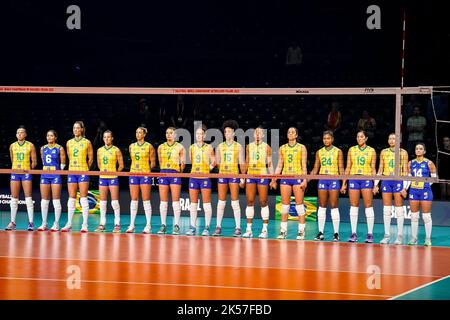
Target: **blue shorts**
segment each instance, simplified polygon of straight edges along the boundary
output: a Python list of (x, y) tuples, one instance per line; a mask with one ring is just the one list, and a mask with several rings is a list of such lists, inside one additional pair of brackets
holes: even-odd
[(428, 188), (420, 189), (416, 189), (410, 188), (409, 191), (409, 200), (418, 201), (432, 201), (433, 199), (433, 195), (432, 190), (429, 186)]
[(129, 179), (129, 184), (132, 185), (151, 185), (152, 183), (152, 179), (151, 177), (141, 176), (130, 176)]
[(292, 186), (299, 185), (304, 181), (301, 179), (281, 179), (280, 184), (281, 185), (287, 185)]
[(373, 181), (371, 180), (349, 180), (349, 190), (357, 190), (368, 189), (372, 189), (373, 187)]
[(197, 190), (204, 189), (211, 189), (211, 182), (209, 178), (190, 178), (189, 181), (189, 189), (193, 189)]
[(224, 184), (233, 183), (237, 184), (240, 183), (240, 179), (238, 178), (218, 178), (218, 184)]
[(327, 180), (323, 179), (325, 180), (319, 180), (318, 183), (318, 190), (340, 190), (341, 187), (340, 182), (339, 180)]
[(40, 184), (62, 184), (61, 176), (59, 175), (41, 175)]
[(68, 183), (74, 183), (89, 182), (89, 176), (85, 175), (68, 175)]
[(252, 184), (263, 185), (265, 186), (269, 184), (269, 179), (258, 179), (248, 178), (250, 179), (246, 179), (246, 183), (248, 184)]
[(110, 186), (119, 186), (119, 179), (117, 178), (100, 178), (99, 181), (99, 186), (107, 187)]
[(400, 193), (403, 188), (403, 182), (399, 181), (389, 180), (384, 180), (382, 181), (381, 182), (381, 189), (383, 193)]
[(11, 181), (32, 181), (32, 175), (30, 174), (11, 174), (10, 182)]
[[(158, 180), (158, 184), (161, 185), (181, 185), (182, 183), (182, 182), (181, 178), (177, 177), (159, 177)], [(179, 173), (179, 172), (173, 169), (164, 169), (160, 171), (162, 172), (160, 173)]]

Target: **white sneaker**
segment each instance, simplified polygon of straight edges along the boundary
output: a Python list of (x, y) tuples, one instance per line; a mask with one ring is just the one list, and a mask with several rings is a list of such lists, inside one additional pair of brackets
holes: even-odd
[(380, 242), (380, 244), (389, 244), (390, 240), (390, 235), (386, 234), (385, 234), (383, 238)]
[(51, 232), (55, 232), (59, 231), (59, 224), (56, 222), (54, 222), (54, 223), (50, 230)]
[(403, 237), (402, 235), (398, 235), (396, 240), (395, 240), (394, 244), (399, 245), (401, 245), (403, 242)]
[(133, 225), (131, 225), (127, 228), (126, 233), (134, 233), (135, 229), (135, 226)]
[(72, 225), (68, 223), (61, 229), (61, 232), (70, 232), (72, 229)]
[(250, 230), (246, 230), (246, 232), (241, 236), (244, 238), (252, 238), (253, 236), (252, 231)]
[(262, 239), (266, 239), (268, 238), (268, 234), (267, 230), (263, 230), (259, 235), (258, 237)]
[(298, 234), (296, 238), (298, 240), (304, 240), (305, 238), (305, 232), (298, 232)]
[(81, 229), (80, 232), (83, 233), (88, 233), (88, 226), (85, 224), (83, 224)]
[(145, 234), (150, 234), (151, 232), (151, 227), (150, 225), (146, 225), (142, 233)]
[(47, 231), (48, 229), (48, 227), (46, 223), (44, 225), (44, 223), (36, 230), (39, 231)]

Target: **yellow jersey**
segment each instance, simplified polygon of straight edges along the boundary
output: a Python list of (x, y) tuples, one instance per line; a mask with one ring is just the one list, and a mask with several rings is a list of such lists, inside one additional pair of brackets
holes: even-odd
[[(100, 159), (100, 166), (99, 171), (116, 172), (117, 170), (117, 153), (120, 149), (115, 146), (111, 146), (107, 149), (105, 145), (99, 149), (97, 154), (99, 159)], [(110, 179), (117, 178), (117, 176), (100, 176), (100, 178)]]
[(248, 145), (249, 157), (248, 169), (247, 174), (266, 174), (268, 173), (266, 165), (267, 163), (267, 151), (268, 147), (267, 143), (263, 142), (259, 144), (253, 142)]
[(68, 149), (69, 163), (69, 170), (76, 171), (88, 171), (89, 169), (87, 159), (88, 148), (90, 141), (83, 137), (78, 140), (73, 138), (67, 142)]
[[(384, 166), (383, 167), (383, 175), (387, 176), (390, 175), (395, 175), (395, 155), (394, 150), (390, 148), (386, 148), (381, 151), (380, 157), (381, 159), (382, 157)], [(405, 149), (400, 149), (400, 175), (403, 175), (404, 169), (404, 161), (407, 157), (407, 153)]]
[(320, 169), (319, 174), (324, 174), (335, 175), (339, 174), (339, 155), (340, 149), (334, 146), (331, 146), (330, 150), (325, 147), (321, 148), (318, 152), (318, 154), (320, 162)]
[(25, 141), (21, 144), (17, 141), (11, 144), (13, 156), (12, 161), (12, 169), (29, 170), (31, 169), (31, 159), (30, 161), (32, 144), (30, 142), (26, 141)]
[(239, 149), (240, 145), (235, 140), (229, 145), (225, 142), (223, 142), (218, 145), (218, 149), (220, 150), (220, 156), (221, 156), (219, 168), (219, 173), (228, 173), (239, 174), (239, 168), (238, 166), (239, 162)]
[(375, 149), (369, 146), (362, 149), (358, 145), (350, 148), (349, 153), (352, 160), (352, 164), (350, 174), (353, 175), (372, 175), (372, 170), (371, 166), (372, 160), (376, 155)]
[(196, 143), (191, 145), (189, 150), (191, 157), (192, 164), (191, 173), (210, 173), (210, 164), (209, 162), (211, 150), (211, 146), (204, 142), (202, 146), (198, 146)]
[(178, 173), (180, 170), (180, 163), (181, 161), (180, 154), (183, 147), (180, 143), (174, 142), (171, 146), (166, 142), (159, 146), (160, 156), (161, 159), (160, 168), (165, 170), (169, 169), (176, 170)]
[(140, 145), (136, 142), (130, 146), (130, 154), (132, 162), (130, 168), (130, 172), (138, 172), (140, 173), (151, 172), (150, 163), (150, 159), (151, 147), (150, 143), (146, 142)]
[(302, 167), (302, 149), (303, 145), (299, 143), (294, 144), (296, 145), (291, 146), (287, 143), (280, 147), (280, 153), (283, 158), (283, 166), (282, 175), (300, 174), (299, 175), (303, 174)]

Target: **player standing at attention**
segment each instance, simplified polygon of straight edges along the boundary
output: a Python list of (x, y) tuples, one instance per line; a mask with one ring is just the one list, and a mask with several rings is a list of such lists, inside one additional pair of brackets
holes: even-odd
[[(202, 233), (203, 236), (210, 236), (210, 224), (212, 215), (211, 198), (211, 182), (209, 178), (194, 177), (189, 179), (190, 211), (190, 228), (186, 234), (189, 235), (195, 235), (196, 229), (196, 222), (198, 206), (198, 197), (200, 190), (202, 197), (205, 214), (205, 228)], [(212, 168), (216, 166), (215, 154), (213, 148), (208, 144), (204, 142), (205, 132), (206, 128), (202, 127), (196, 130), (196, 143), (191, 145), (189, 151), (189, 155), (192, 166), (191, 173), (199, 173), (208, 174)]]
[[(11, 210), (11, 220), (5, 229), (8, 231), (16, 229), (16, 221), (15, 223), (18, 208), (18, 204), (21, 185), (24, 191), (29, 223), (27, 229), (29, 232), (34, 230), (33, 218), (34, 214), (34, 207), (32, 197), (32, 174), (22, 174), (12, 173), (10, 178), (11, 198), (10, 206)], [(26, 129), (23, 127), (19, 127), (16, 132), (17, 141), (11, 144), (9, 148), (12, 165), (12, 170), (27, 170), (34, 169), (36, 165), (36, 151), (34, 145), (30, 142), (25, 140), (27, 135)]]
[[(339, 196), (339, 191), (341, 188), (339, 180), (320, 179), (318, 182), (318, 201), (319, 207), (317, 213), (319, 232), (315, 238), (315, 240), (324, 240), (324, 228), (326, 220), (326, 212), (327, 204), (329, 203), (331, 211), (331, 216), (334, 232), (333, 241), (340, 241), (339, 233), (340, 215), (338, 206)], [(311, 173), (313, 175), (319, 174), (324, 175), (340, 175), (344, 173), (344, 165), (343, 154), (341, 150), (333, 145), (334, 139), (334, 135), (332, 131), (325, 131), (323, 134), (323, 142), (324, 146), (316, 152), (314, 168)]]
[[(99, 179), (100, 201), (100, 225), (96, 228), (96, 232), (105, 232), (107, 204), (108, 192), (109, 190), (111, 194), (111, 205), (114, 211), (114, 226), (113, 233), (120, 233), (121, 229), (120, 222), (119, 184), (119, 180), (117, 176), (100, 176)], [(119, 148), (113, 145), (113, 134), (110, 130), (106, 130), (103, 134), (103, 140), (105, 145), (97, 150), (97, 163), (100, 171), (109, 172), (121, 172), (124, 167), (123, 157)]]
[[(160, 197), (160, 206), (161, 226), (157, 234), (165, 234), (167, 230), (166, 224), (166, 220), (168, 208), (169, 194), (169, 189), (172, 197), (172, 206), (174, 213), (173, 229), (172, 234), (178, 235), (180, 232), (180, 225), (181, 207), (179, 202), (182, 184), (182, 179), (175, 177), (159, 177), (158, 181)], [(175, 127), (169, 127), (166, 131), (166, 142), (158, 147), (158, 158), (161, 173), (177, 173), (184, 171), (186, 159), (186, 153), (183, 146), (175, 140), (176, 136)]]
[[(379, 242), (382, 244), (388, 244), (390, 240), (390, 232), (392, 203), (392, 197), (394, 197), (394, 205), (397, 218), (398, 232), (397, 239), (395, 240), (395, 244), (402, 244), (404, 215), (403, 208), (403, 197), (401, 192), (408, 182), (388, 180), (383, 180), (381, 184), (383, 207), (384, 230), (385, 230), (383, 239)], [(395, 133), (391, 133), (388, 138), (389, 148), (383, 149), (380, 154), (380, 161), (378, 175), (391, 176), (395, 174), (395, 156), (394, 152), (395, 144)], [(400, 175), (405, 176), (407, 175), (408, 154), (405, 149), (400, 149)], [(376, 193), (378, 191), (378, 180), (376, 180), (374, 188)]]
[[(88, 171), (93, 162), (93, 148), (91, 142), (85, 138), (85, 127), (83, 121), (76, 121), (73, 126), (73, 130), (74, 138), (68, 141), (66, 147), (69, 159), (69, 171)], [(61, 232), (69, 232), (72, 228), (72, 220), (76, 205), (77, 188), (79, 188), (80, 194), (80, 202), (82, 209), (83, 222), (81, 230), (82, 233), (88, 233), (88, 227), (89, 205), (87, 197), (89, 186), (89, 176), (85, 175), (68, 175), (68, 190), (69, 194), (68, 205), (68, 220), (66, 225), (61, 230)]]
[[(248, 178), (246, 181), (246, 196), (247, 206), (246, 210), (247, 226), (243, 237), (248, 238), (252, 237), (252, 223), (254, 216), (254, 207), (256, 192), (258, 189), (259, 201), (261, 208), (261, 214), (263, 221), (262, 231), (259, 235), (259, 238), (268, 238), (268, 233), (267, 229), (270, 215), (268, 204), (268, 187), (269, 183), (268, 179), (258, 179)], [(254, 131), (254, 137), (255, 141), (246, 146), (246, 166), (247, 174), (254, 174), (263, 175), (268, 173), (273, 175), (272, 152), (271, 147), (263, 141), (264, 135), (264, 131), (262, 127), (257, 127)], [(276, 181), (272, 178), (271, 188), (276, 187)]]
[[(40, 231), (48, 231), (47, 219), (51, 195), (53, 199), (53, 205), (55, 212), (55, 220), (51, 229), (49, 229), (53, 232), (59, 231), (59, 221), (61, 214), (62, 208), (60, 200), (62, 183), (60, 175), (50, 174), (42, 174), (40, 181), (41, 202), (42, 224), (37, 230)], [(56, 143), (57, 139), (57, 133), (53, 130), (48, 130), (46, 137), (48, 143), (40, 149), (41, 158), (43, 163), (43, 170), (55, 171), (60, 170), (64, 170), (66, 163), (66, 155), (63, 147)]]
[[(225, 137), (225, 142), (220, 143), (216, 149), (216, 157), (220, 175), (221, 174), (239, 174), (239, 169), (243, 174), (245, 171), (245, 162), (243, 149), (241, 145), (234, 140), (235, 131), (238, 127), (237, 121), (232, 120), (224, 121), (223, 130)], [(241, 231), (240, 225), (241, 221), (241, 210), (239, 202), (239, 186), (240, 182), (244, 182), (244, 179), (232, 178), (218, 178), (218, 192), (217, 219), (216, 228), (212, 236), (221, 236), (221, 225), (226, 205), (227, 192), (229, 186), (231, 197), (231, 205), (233, 210), (235, 222), (235, 231), (233, 235), (235, 237), (241, 237)]]
[[(368, 243), (373, 243), (374, 240), (373, 235), (374, 217), (373, 202), (373, 180), (349, 180), (350, 217), (352, 233), (349, 242), (355, 242), (358, 240), (356, 231), (357, 227), (360, 195), (362, 194), (367, 222), (368, 233), (365, 242)], [(358, 131), (357, 136), (357, 141), (358, 145), (354, 146), (349, 149), (345, 174), (358, 175), (376, 175), (376, 153), (374, 149), (366, 144), (368, 137), (364, 131)], [(345, 192), (347, 187), (347, 181), (343, 180), (342, 192)]]
[[(307, 179), (281, 179), (280, 183), (280, 187), (282, 202), (281, 214), (282, 220), (280, 224), (280, 232), (277, 238), (280, 239), (286, 239), (287, 233), (288, 217), (292, 192), (294, 193), (295, 199), (295, 207), (299, 219), (297, 240), (304, 240), (305, 236), (305, 208), (303, 202), (304, 194), (307, 184)], [(301, 175), (307, 173), (307, 152), (306, 147), (298, 142), (298, 132), (296, 128), (292, 127), (287, 131), (288, 143), (281, 146), (279, 153), (279, 158), (277, 167), (275, 171), (275, 175)], [(270, 184), (276, 189), (276, 179)]]
[[(411, 245), (416, 245), (418, 241), (419, 208), (422, 212), (422, 216), (424, 223), (426, 235), (424, 245), (427, 246), (432, 246), (431, 240), (432, 224), (431, 211), (433, 196), (431, 185), (433, 183), (423, 182), (418, 182), (414, 181), (410, 183), (409, 196), (409, 201), (411, 212), (411, 238), (408, 244)], [(408, 167), (408, 174), (414, 177), (437, 177), (435, 164), (424, 157), (426, 150), (425, 144), (421, 143), (417, 143), (415, 149), (416, 158), (409, 162)], [(402, 190), (403, 195), (406, 195), (406, 191)]]
[[(135, 221), (138, 210), (139, 191), (141, 191), (142, 200), (146, 218), (146, 225), (143, 231), (144, 235), (151, 233), (151, 221), (152, 209), (150, 201), (152, 178), (148, 176), (129, 176), (129, 184), (131, 200), (130, 207), (130, 224), (126, 232), (132, 234), (135, 230)], [(130, 172), (137, 173), (150, 173), (153, 168), (154, 170), (156, 158), (154, 146), (144, 140), (147, 133), (147, 129), (143, 127), (138, 127), (136, 131), (136, 139), (137, 141), (129, 146), (129, 150), (132, 162), (131, 165)]]

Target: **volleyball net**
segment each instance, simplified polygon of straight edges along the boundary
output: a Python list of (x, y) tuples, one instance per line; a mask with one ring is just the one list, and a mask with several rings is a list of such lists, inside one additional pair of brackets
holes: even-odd
[[(431, 104), (436, 125), (448, 125), (448, 121), (439, 120), (435, 108), (437, 95), (433, 87), (341, 88), (154, 88), (110, 87), (53, 87), (31, 86), (0, 86), (0, 99), (3, 109), (1, 124), (1, 135), (0, 174), (25, 173), (10, 169), (9, 146), (15, 139), (16, 129), (22, 125), (27, 128), (29, 141), (34, 143), (38, 152), (38, 164), (35, 170), (29, 170), (25, 172), (35, 175), (49, 173), (40, 169), (42, 164), (39, 158), (39, 148), (46, 144), (45, 136), (48, 129), (55, 129), (59, 135), (58, 143), (65, 146), (65, 142), (71, 138), (73, 122), (83, 120), (87, 128), (86, 137), (94, 144), (94, 148), (104, 146), (98, 133), (108, 129), (114, 132), (114, 144), (120, 147), (124, 154), (125, 168), (123, 172), (100, 172), (93, 166), (90, 171), (81, 172), (64, 170), (57, 173), (63, 175), (80, 174), (94, 176), (100, 175), (161, 177), (166, 176), (185, 178), (197, 176), (215, 178), (233, 177), (238, 178), (289, 178), (314, 180), (323, 179), (323, 175), (310, 174), (314, 164), (316, 151), (323, 147), (322, 134), (326, 129), (334, 132), (334, 144), (343, 151), (346, 166), (348, 149), (357, 144), (356, 133), (360, 128), (368, 132), (367, 145), (374, 147), (377, 154), (376, 172), (378, 171), (379, 155), (381, 150), (389, 147), (387, 143), (389, 134), (395, 133), (395, 163), (400, 163), (400, 149), (419, 140), (425, 142), (428, 148), (427, 158), (434, 161), (439, 153), (444, 151), (439, 147), (440, 129), (430, 130), (435, 123), (428, 123), (423, 136), (413, 141), (408, 126), (410, 109), (418, 105), (422, 107), (421, 113), (430, 111), (424, 108)], [(239, 125), (235, 139), (243, 145), (253, 141), (253, 130), (260, 125), (265, 129), (264, 141), (272, 147), (274, 169), (277, 164), (279, 147), (286, 142), (286, 132), (289, 127), (297, 128), (301, 144), (306, 146), (308, 153), (307, 171), (300, 175), (282, 175), (220, 174), (216, 171), (206, 174), (189, 173), (189, 165), (185, 172), (168, 174), (159, 172), (133, 173), (126, 172), (130, 162), (128, 147), (134, 140), (135, 129), (143, 125), (150, 131), (146, 139), (156, 147), (165, 141), (165, 129), (171, 126), (177, 127), (177, 139), (187, 148), (195, 142), (195, 128), (202, 124), (207, 126), (205, 141), (215, 147), (224, 140), (222, 128), (223, 122), (229, 119), (235, 119)], [(347, 175), (343, 174), (327, 175), (327, 179), (380, 180), (404, 180), (439, 183), (448, 183), (445, 179), (438, 178), (422, 177), (410, 177), (402, 175), (400, 166), (394, 166), (393, 174), (381, 176), (370, 174)], [(408, 150), (412, 159), (414, 150)]]

